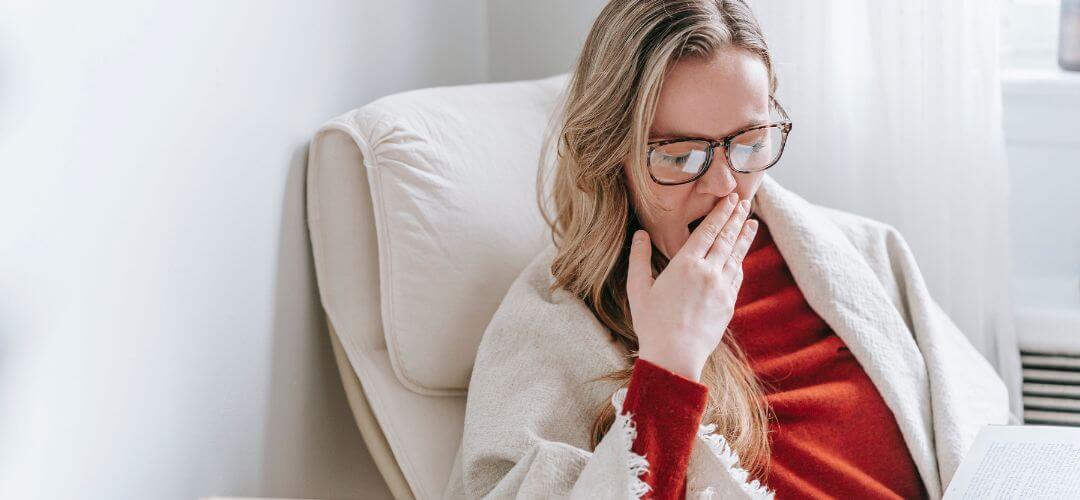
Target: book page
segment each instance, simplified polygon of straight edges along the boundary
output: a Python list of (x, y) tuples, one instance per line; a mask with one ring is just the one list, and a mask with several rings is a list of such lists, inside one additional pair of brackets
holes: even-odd
[(988, 425), (981, 429), (974, 443), (961, 463), (944, 496), (945, 500), (1004, 499), (1051, 499), (1080, 498), (1080, 428), (1036, 425)]

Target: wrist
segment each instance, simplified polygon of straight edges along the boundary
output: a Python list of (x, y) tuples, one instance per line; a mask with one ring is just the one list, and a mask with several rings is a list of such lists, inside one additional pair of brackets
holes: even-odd
[(693, 381), (699, 382), (704, 364), (704, 360), (698, 360), (693, 357), (675, 353), (668, 353), (640, 350), (638, 354), (639, 358), (654, 364)]

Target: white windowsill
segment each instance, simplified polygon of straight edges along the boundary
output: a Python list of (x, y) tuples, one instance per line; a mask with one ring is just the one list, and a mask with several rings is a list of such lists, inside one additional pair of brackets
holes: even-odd
[(1017, 339), (1022, 350), (1064, 354), (1080, 354), (1080, 277), (1069, 277), (1035, 278), (1019, 278), (1016, 283), (1015, 323)]
[(1055, 66), (1051, 67), (1023, 67), (1003, 68), (1001, 76), (1004, 95), (1051, 97), (1056, 96), (1080, 98), (1080, 72), (1071, 72)]
[[(1027, 145), (1050, 146), (1056, 148), (1080, 148), (1080, 137), (1075, 132), (1076, 110), (1080, 109), (1080, 72), (1071, 72), (1060, 69), (1055, 62), (1053, 66), (1047, 63), (1007, 66), (1001, 72), (1006, 141), (1011, 145)], [(1035, 123), (1043, 126), (1034, 127)]]

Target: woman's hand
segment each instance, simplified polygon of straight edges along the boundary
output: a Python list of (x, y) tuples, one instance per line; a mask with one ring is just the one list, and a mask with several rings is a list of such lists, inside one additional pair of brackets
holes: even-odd
[(735, 302), (742, 280), (742, 262), (757, 230), (757, 221), (747, 221), (749, 199), (737, 204), (739, 195), (732, 193), (714, 207), (694, 231), (658, 277), (652, 278), (651, 263), (652, 245), (647, 231), (639, 230), (634, 234), (628, 263), (627, 290), (633, 325), (639, 342), (639, 357), (698, 382), (706, 361), (719, 344), (733, 315)]

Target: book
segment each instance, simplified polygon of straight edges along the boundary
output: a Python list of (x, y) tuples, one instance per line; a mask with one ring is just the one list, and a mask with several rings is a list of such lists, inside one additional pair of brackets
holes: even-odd
[(1042, 425), (988, 425), (980, 429), (974, 442), (961, 462), (944, 495), (944, 500), (1021, 499), (1027, 500), (1080, 498), (1080, 428)]

